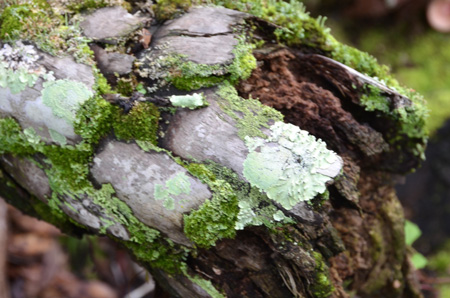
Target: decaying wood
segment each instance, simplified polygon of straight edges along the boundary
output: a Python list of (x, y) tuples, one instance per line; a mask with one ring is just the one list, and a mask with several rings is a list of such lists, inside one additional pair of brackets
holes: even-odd
[[(244, 106), (251, 107), (250, 97), (281, 112), (285, 121), (306, 131), (325, 142), (328, 148), (340, 155), (329, 167), (328, 182), (329, 199), (315, 206), (302, 202), (291, 208), (275, 203), (277, 209), (294, 219), (295, 223), (280, 227), (250, 226), (237, 231), (235, 238), (219, 240), (212, 248), (195, 248), (195, 243), (185, 235), (183, 217), (213, 198), (214, 190), (183, 167), (180, 160), (195, 163), (213, 162), (234, 172), (241, 186), (251, 188), (243, 166), (251, 151), (239, 132), (239, 113), (233, 116), (226, 111), (225, 99), (218, 95), (218, 86), (187, 92), (168, 86), (162, 64), (156, 63), (158, 57), (170, 54), (181, 55), (190, 62), (220, 66), (232, 64), (235, 55), (233, 51), (240, 39), (235, 29), (251, 17), (246, 14), (225, 9), (208, 7), (193, 9), (183, 17), (167, 22), (153, 34), (150, 46), (137, 54), (139, 70), (133, 73), (147, 87), (161, 86), (154, 94), (134, 97), (126, 114), (138, 103), (149, 101), (168, 107), (168, 97), (202, 92), (208, 106), (195, 110), (179, 108), (173, 113), (162, 109), (158, 146), (143, 151), (138, 142), (118, 140), (112, 131), (102, 137), (89, 163), (89, 180), (96, 189), (108, 183), (113, 187), (117, 198), (126, 203), (140, 223), (159, 231), (168, 239), (167, 246), (176, 251), (188, 250), (185, 272), (208, 281), (228, 297), (348, 297), (353, 291), (362, 297), (419, 297), (418, 286), (408, 259), (403, 230), (403, 212), (394, 190), (394, 178), (418, 165), (419, 158), (386, 140), (392, 126), (388, 118), (366, 111), (360, 103), (360, 98), (366, 85), (372, 85), (381, 90), (393, 109), (412, 104), (410, 100), (367, 76), (318, 53), (275, 45), (270, 42), (254, 52), (258, 65), (249, 78), (239, 83), (236, 88)], [(26, 211), (33, 202), (48, 203), (52, 190), (52, 182), (46, 177), (48, 168), (41, 153), (23, 157), (5, 153), (0, 159), (2, 182), (0, 194)], [(133, 241), (134, 236), (125, 223), (119, 221), (87, 194), (68, 194), (58, 195), (59, 207), (67, 218), (61, 227), (77, 232), (81, 231), (71, 221), (94, 233), (103, 233), (126, 244)], [(0, 110), (0, 117), (14, 117), (23, 127), (33, 127), (44, 143), (55, 144), (48, 129), (56, 130), (67, 138), (68, 144), (79, 144), (81, 137), (76, 135), (72, 127), (60, 129), (56, 122), (29, 116), (24, 110), (31, 102), (47, 113), (49, 118), (55, 117), (41, 102), (42, 81), (34, 87), (28, 87), (20, 94), (13, 94), (6, 88), (0, 88), (0, 100), (10, 103), (21, 103), (10, 110)], [(168, 272), (143, 262), (162, 286), (178, 297), (210, 297), (211, 293), (200, 287), (186, 274)], [(75, 77), (70, 73), (71, 66), (85, 68), (73, 60), (61, 67), (62, 59), (52, 58), (38, 60), (38, 65), (53, 71), (58, 80), (89, 80), (87, 87), (92, 88), (93, 73), (88, 68), (83, 76)], [(156, 189), (179, 175), (191, 186), (191, 192), (174, 194), (175, 207), (169, 210), (156, 195)], [(97, 44), (92, 46), (101, 68), (109, 80), (114, 72), (107, 68), (111, 54), (106, 54), (99, 44), (118, 38), (114, 32), (109, 36), (92, 35)], [(103, 97), (123, 108), (127, 98), (110, 94)], [(279, 120), (268, 117), (266, 127), (257, 127), (264, 136), (270, 136), (272, 124)], [(210, 76), (228, 76), (227, 70), (217, 68)], [(122, 55), (116, 59), (129, 63), (133, 58)], [(273, 29), (270, 24), (258, 20), (258, 25)], [(132, 26), (136, 31), (140, 19), (133, 19)], [(276, 149), (282, 145), (274, 142), (268, 145)], [(333, 181), (340, 169), (342, 165), (342, 173)], [(259, 108), (251, 111), (258, 115)]]

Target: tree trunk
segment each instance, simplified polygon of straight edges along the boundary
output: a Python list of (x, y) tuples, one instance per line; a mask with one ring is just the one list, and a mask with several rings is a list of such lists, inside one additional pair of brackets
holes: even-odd
[[(67, 233), (107, 235), (126, 246), (139, 262), (148, 268), (161, 285), (176, 297), (349, 297), (354, 294), (363, 297), (421, 297), (405, 244), (403, 211), (394, 191), (394, 181), (420, 164), (425, 143), (423, 102), (417, 94), (398, 85), (372, 57), (340, 44), (331, 37), (321, 21), (310, 18), (296, 1), (266, 4), (269, 13), (257, 8), (261, 3), (227, 3), (233, 10), (213, 6), (190, 8), (188, 12), (162, 24), (161, 19), (185, 7), (178, 1), (159, 1), (156, 6), (142, 6), (133, 16), (120, 7), (104, 8), (79, 16), (73, 6), (57, 6), (70, 17), (64, 25), (46, 7), (23, 17), (22, 23), (39, 21), (52, 26), (47, 40), (23, 26), (5, 35), (10, 10), (5, 9), (1, 17), (3, 39), (0, 60), (0, 195), (23, 211), (55, 224)], [(152, 12), (156, 12), (159, 21), (151, 20)]]

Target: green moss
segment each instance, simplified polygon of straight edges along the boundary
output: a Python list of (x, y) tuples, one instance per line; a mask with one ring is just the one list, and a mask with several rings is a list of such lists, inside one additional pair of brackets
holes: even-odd
[(245, 100), (238, 96), (236, 89), (229, 83), (225, 82), (224, 84), (220, 85), (217, 94), (224, 100), (219, 103), (225, 112), (236, 121), (236, 127), (239, 129), (238, 134), (241, 139), (245, 139), (245, 136), (266, 138), (267, 137), (261, 130), (264, 128), (269, 128), (270, 124), (276, 121), (283, 121), (283, 115), (274, 109), (262, 104), (257, 100), (251, 99)]
[(157, 2), (154, 8), (154, 13), (155, 13), (158, 20), (163, 21), (174, 18), (176, 16), (185, 12), (190, 8), (192, 4), (192, 0), (158, 0), (155, 2)]
[[(423, 157), (428, 131), (424, 128), (427, 115), (425, 103), (420, 95), (411, 89), (403, 88), (391, 75), (388, 67), (378, 64), (377, 59), (366, 53), (336, 41), (324, 24), (325, 18), (314, 19), (306, 12), (302, 3), (296, 0), (289, 1), (263, 0), (235, 1), (227, 0), (223, 1), (217, 0), (215, 4), (246, 12), (281, 26), (274, 33), (278, 37), (278, 41), (292, 47), (309, 47), (314, 51), (327, 56), (374, 78), (396, 90), (401, 94), (411, 99), (413, 104), (409, 107), (400, 110), (394, 115), (388, 114), (400, 123), (401, 130), (394, 133), (389, 139), (402, 139), (406, 133), (407, 137), (414, 138), (408, 146), (416, 156)], [(386, 110), (386, 106), (381, 106), (380, 97), (369, 94), (362, 99), (368, 109), (380, 108)]]
[(372, 85), (366, 85), (367, 90), (367, 94), (363, 94), (360, 99), (361, 103), (361, 104), (365, 106), (366, 111), (381, 111), (385, 113), (389, 113), (391, 108), (390, 107), (390, 102), (387, 97), (386, 97), (381, 94), (381, 90), (376, 87)]
[(237, 198), (230, 184), (221, 179), (217, 179), (215, 174), (205, 165), (192, 163), (186, 166), (189, 172), (208, 185), (213, 193), (213, 197), (202, 204), (200, 208), (184, 216), (184, 231), (187, 237), (201, 247), (206, 247), (213, 246), (217, 240), (224, 238), (232, 238), (235, 234), (235, 224), (237, 220), (237, 215), (239, 211), (237, 204)]
[(264, 225), (270, 228), (278, 227), (287, 223), (293, 223), (292, 219), (285, 216), (271, 201), (267, 196), (258, 191), (258, 189), (241, 180), (237, 174), (231, 170), (211, 162), (204, 164), (198, 164), (192, 163), (185, 166), (191, 173), (209, 186), (213, 193), (213, 197), (210, 201), (206, 201), (199, 209), (192, 212), (184, 217), (185, 227), (185, 233), (189, 238), (202, 247), (208, 247), (214, 245), (215, 242), (223, 238), (232, 238), (235, 234), (235, 230), (242, 229), (247, 226), (252, 226)]
[[(215, 86), (224, 81), (228, 81), (234, 84), (240, 80), (247, 79), (250, 75), (252, 70), (256, 68), (256, 60), (252, 54), (254, 46), (246, 42), (244, 37), (240, 36), (237, 44), (233, 50), (234, 58), (229, 65), (224, 65), (216, 64), (212, 65), (206, 64), (199, 64), (188, 60), (185, 55), (177, 54), (170, 54), (162, 55), (158, 54), (158, 57), (152, 58), (150, 63), (146, 63), (141, 70), (141, 75), (156, 80), (162, 80), (175, 86), (177, 89), (190, 91), (202, 88)], [(164, 85), (160, 81), (159, 84)]]
[(11, 118), (0, 119), (0, 154), (11, 153), (17, 155), (30, 155), (36, 152), (35, 144), (28, 143), (28, 137), (23, 133), (21, 128), (19, 124), (15, 120)]
[(9, 40), (15, 40), (20, 39), (23, 31), (32, 29), (25, 27), (29, 24), (33, 21), (42, 20), (46, 20), (46, 16), (45, 12), (40, 9), (37, 5), (11, 5), (4, 9), (0, 16), (0, 39)]
[(169, 57), (168, 63), (173, 66), (173, 67), (167, 79), (177, 88), (183, 90), (194, 90), (206, 87), (211, 87), (227, 79), (230, 83), (234, 84), (241, 80), (247, 79), (250, 75), (252, 70), (256, 68), (256, 60), (252, 54), (253, 45), (245, 43), (245, 37), (240, 37), (238, 43), (232, 52), (234, 56), (233, 62), (227, 66), (198, 64), (187, 60), (181, 55)]
[[(157, 139), (158, 122), (160, 116), (159, 111), (154, 104), (146, 102), (136, 102), (128, 114), (124, 114), (122, 110), (116, 107), (113, 115), (114, 121), (113, 126), (115, 135), (119, 139), (128, 140), (126, 141), (133, 140), (148, 141), (156, 145)], [(130, 127), (134, 127), (131, 130)]]
[(115, 88), (117, 92), (124, 96), (129, 97), (130, 97), (135, 89), (135, 87), (132, 79), (128, 78), (120, 78), (117, 80), (117, 84)]
[(92, 144), (96, 144), (102, 136), (106, 135), (111, 129), (111, 122), (113, 111), (112, 105), (107, 102), (102, 98), (98, 96), (94, 96), (82, 104), (78, 110), (74, 126), (75, 133), (76, 133), (82, 137), (86, 143)]
[(325, 263), (321, 254), (317, 252), (313, 251), (312, 253), (314, 257), (316, 264), (315, 270), (316, 270), (315, 282), (311, 285), (311, 289), (315, 297), (319, 298), (323, 298), (330, 297), (334, 291), (334, 288), (330, 279), (327, 265)]

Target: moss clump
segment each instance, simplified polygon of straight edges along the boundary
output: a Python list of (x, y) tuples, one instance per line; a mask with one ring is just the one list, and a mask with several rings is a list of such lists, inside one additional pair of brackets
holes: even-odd
[(326, 265), (321, 254), (313, 251), (313, 255), (316, 263), (315, 271), (316, 269), (315, 283), (311, 285), (311, 289), (315, 297), (320, 298), (325, 298), (330, 296), (334, 292), (334, 288), (330, 280), (327, 266)]
[[(19, 5), (10, 5), (4, 9), (0, 16), (0, 39), (9, 40), (15, 40), (27, 37), (35, 37), (40, 33), (48, 33), (52, 26), (53, 22), (48, 14), (48, 5), (45, 7), (42, 2)], [(51, 16), (54, 17), (58, 20), (58, 16)], [(38, 33), (35, 31), (42, 31)]]
[(115, 108), (113, 128), (116, 138), (129, 141), (132, 140), (149, 141), (155, 145), (156, 145), (157, 139), (158, 121), (160, 116), (159, 111), (154, 104), (146, 102), (136, 102), (128, 114), (125, 114), (120, 108)]
[[(141, 76), (150, 78), (159, 82), (156, 87), (170, 83), (178, 89), (190, 91), (202, 88), (215, 86), (224, 81), (228, 81), (233, 84), (241, 80), (247, 79), (256, 67), (256, 60), (252, 53), (254, 46), (246, 42), (245, 38), (241, 35), (237, 44), (233, 50), (234, 58), (229, 65), (213, 64), (215, 65), (200, 64), (187, 60), (186, 55), (176, 54), (166, 54), (165, 56), (160, 53), (149, 52), (151, 63), (143, 63), (140, 72)], [(162, 49), (163, 54), (165, 49)]]
[[(370, 76), (376, 79), (397, 91), (412, 100), (412, 106), (397, 111), (394, 119), (400, 122), (401, 130), (394, 133), (391, 139), (404, 138), (405, 133), (409, 138), (415, 138), (408, 144), (416, 156), (423, 157), (424, 148), (428, 133), (424, 127), (427, 113), (423, 99), (418, 93), (410, 89), (404, 88), (390, 75), (389, 68), (383, 65), (379, 65), (375, 57), (349, 46), (339, 43), (330, 33), (330, 29), (324, 26), (325, 18), (315, 19), (309, 16), (301, 2), (297, 0), (292, 0), (288, 2), (272, 0), (253, 0), (247, 1), (215, 0), (215, 4), (246, 12), (281, 26), (274, 32), (280, 42), (293, 47), (309, 47), (316, 51)], [(376, 107), (379, 103), (379, 97), (369, 97), (364, 98), (366, 106)], [(369, 103), (371, 99), (375, 99), (375, 103)]]
[(102, 136), (106, 135), (111, 129), (111, 121), (113, 113), (113, 106), (99, 96), (94, 96), (81, 105), (77, 112), (77, 117), (74, 123), (74, 131), (83, 138), (86, 143), (92, 144), (96, 144)]
[(217, 240), (224, 238), (232, 238), (235, 234), (235, 224), (237, 220), (237, 215), (239, 211), (237, 198), (229, 183), (224, 180), (217, 179), (213, 172), (204, 165), (192, 163), (186, 166), (188, 171), (210, 187), (213, 193), (212, 199), (207, 201), (197, 210), (193, 211), (188, 215), (184, 215), (184, 231), (187, 237), (196, 243), (199, 247), (209, 247), (214, 245)]
[(283, 115), (274, 109), (264, 105), (257, 100), (251, 99), (245, 100), (239, 96), (235, 88), (230, 83), (226, 82), (220, 86), (217, 93), (224, 101), (220, 101), (220, 105), (225, 112), (237, 122), (236, 126), (239, 129), (238, 134), (241, 139), (245, 139), (245, 137), (259, 137), (264, 138), (268, 137), (261, 131), (264, 128), (269, 128), (271, 124), (277, 121), (283, 121)]
[(174, 18), (176, 16), (185, 12), (190, 8), (192, 4), (192, 0), (157, 0), (157, 3), (154, 8), (154, 13), (155, 13), (158, 20), (163, 21)]
[(4, 118), (0, 120), (0, 154), (10, 153), (21, 156), (30, 155), (36, 152), (35, 144), (30, 144), (28, 141), (29, 137), (23, 132), (20, 126), (14, 119), (10, 118)]
[(365, 110), (368, 111), (381, 111), (385, 113), (389, 113), (391, 109), (390, 106), (390, 102), (387, 97), (383, 96), (380, 89), (372, 85), (366, 85), (367, 93), (368, 94), (363, 94), (360, 99), (362, 105), (365, 106)]

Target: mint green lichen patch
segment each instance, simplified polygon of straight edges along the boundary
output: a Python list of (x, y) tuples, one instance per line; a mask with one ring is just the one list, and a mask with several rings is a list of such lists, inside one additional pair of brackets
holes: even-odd
[(33, 73), (29, 73), (26, 69), (22, 69), (14, 70), (7, 68), (6, 63), (0, 61), (0, 87), (5, 88), (9, 88), (12, 94), (17, 94), (24, 90), (27, 86), (30, 87), (34, 86), (39, 76)]
[(266, 193), (268, 197), (289, 210), (299, 202), (311, 200), (318, 194), (326, 191), (326, 183), (340, 172), (342, 165), (341, 159), (333, 152), (327, 149), (324, 142), (293, 125), (277, 122), (271, 128), (271, 135), (266, 139), (246, 137), (246, 145), (250, 152), (245, 161), (243, 174), (250, 183)]
[(93, 94), (86, 85), (80, 82), (65, 79), (63, 80), (49, 81), (44, 83), (44, 88), (42, 91), (42, 99), (44, 104), (52, 109), (54, 115), (63, 119), (70, 124), (75, 123), (76, 113), (82, 104), (94, 95)]
[(167, 209), (172, 211), (175, 207), (175, 200), (173, 196), (177, 196), (181, 194), (190, 194), (191, 190), (191, 185), (188, 176), (184, 173), (179, 173), (174, 177), (168, 180), (165, 186), (159, 184), (155, 184), (154, 193), (154, 198), (157, 200), (163, 200), (163, 206)]
[(179, 95), (181, 96), (174, 95), (168, 98), (173, 106), (178, 107), (184, 108), (195, 109), (199, 107), (205, 106), (207, 103), (202, 93), (195, 93), (191, 95)]
[(186, 273), (185, 272), (185, 276), (191, 281), (200, 287), (204, 290), (213, 298), (223, 298), (227, 297), (225, 296), (216, 289), (211, 282), (211, 281), (201, 278), (197, 275), (193, 277)]
[(24, 88), (34, 86), (39, 76), (43, 71), (42, 67), (40, 67), (35, 63), (39, 58), (34, 47), (30, 45), (25, 45), (19, 41), (12, 47), (8, 44), (4, 44), (2, 49), (0, 49), (0, 87), (5, 88), (9, 88), (12, 94), (16, 94), (26, 89)]
[(67, 144), (67, 138), (63, 135), (52, 129), (49, 129), (49, 133), (53, 141), (63, 146)]

